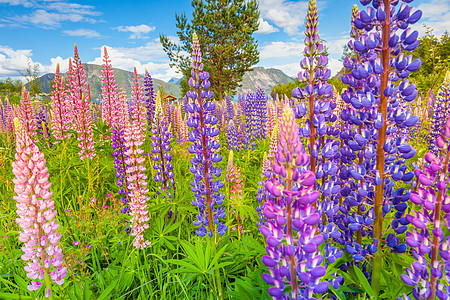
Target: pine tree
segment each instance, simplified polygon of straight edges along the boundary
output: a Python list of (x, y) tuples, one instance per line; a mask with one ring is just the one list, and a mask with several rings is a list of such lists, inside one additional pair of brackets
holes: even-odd
[(183, 76), (181, 83), (183, 94), (189, 89), (187, 80), (190, 76), (190, 58), (183, 53), (192, 53), (192, 33), (197, 32), (202, 49), (204, 68), (210, 75), (211, 88), (221, 102), (224, 98), (225, 93), (232, 94), (239, 85), (245, 72), (252, 70), (251, 67), (259, 62), (259, 52), (257, 48), (257, 43), (252, 35), (258, 28), (259, 11), (257, 1), (253, 0), (248, 1), (240, 0), (192, 0), (193, 14), (192, 19), (189, 23), (184, 13), (175, 15), (176, 19), (180, 44), (176, 44), (163, 34), (160, 35), (160, 41), (171, 62), (171, 67), (175, 66)]

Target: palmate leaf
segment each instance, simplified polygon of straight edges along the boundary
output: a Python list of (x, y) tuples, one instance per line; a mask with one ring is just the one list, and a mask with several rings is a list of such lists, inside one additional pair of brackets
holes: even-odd
[[(190, 243), (186, 241), (180, 241), (187, 256), (184, 260), (171, 259), (167, 260), (167, 262), (181, 266), (183, 268), (178, 268), (171, 271), (177, 273), (193, 273), (197, 276), (202, 275), (212, 275), (215, 270), (222, 268), (233, 263), (231, 261), (221, 262), (219, 264), (219, 259), (223, 257), (223, 255), (227, 248), (227, 246), (223, 246), (216, 252), (214, 256), (211, 255), (212, 250), (209, 243), (204, 243), (198, 242), (195, 246)], [(204, 244), (206, 248), (203, 246)]]

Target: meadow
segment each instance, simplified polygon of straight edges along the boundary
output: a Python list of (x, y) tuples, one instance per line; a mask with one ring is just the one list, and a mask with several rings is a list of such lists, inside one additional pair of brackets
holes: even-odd
[(3, 98), (0, 105), (0, 299), (422, 299), (450, 299), (450, 171), (450, 71), (434, 93), (421, 94), (410, 74), (420, 69), (422, 60), (411, 55), (419, 45), (418, 32), (410, 28), (423, 14), (408, 0), (360, 1), (364, 9), (353, 6), (348, 56), (343, 61), (344, 73), (338, 88), (329, 83), (331, 73), (319, 33), (316, 1), (310, 0), (306, 20), (304, 57), (300, 57), (298, 80), (303, 84), (287, 94), (270, 96), (261, 87), (219, 102), (212, 91), (209, 73), (203, 69), (200, 32), (193, 33), (190, 89), (183, 98), (174, 100), (154, 87), (148, 71), (141, 82), (135, 68), (131, 96), (117, 88), (111, 63), (105, 46), (102, 75), (102, 98), (99, 104), (91, 100), (77, 46), (67, 74), (61, 75), (58, 64), (50, 98), (31, 97), (23, 85), (19, 106)]

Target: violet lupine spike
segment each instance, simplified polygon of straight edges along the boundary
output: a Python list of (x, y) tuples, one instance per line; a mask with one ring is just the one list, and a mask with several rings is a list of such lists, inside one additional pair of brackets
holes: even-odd
[[(163, 114), (160, 99), (160, 94), (158, 91), (155, 112), (155, 117), (153, 120), (151, 134), (152, 144), (151, 142), (153, 156), (150, 157), (153, 161), (153, 167), (157, 172), (154, 177), (154, 180), (159, 184), (158, 188), (166, 194), (170, 199), (174, 198), (176, 189), (173, 170), (173, 166), (171, 163), (172, 158), (171, 149), (171, 139), (169, 134), (169, 130), (170, 125), (168, 124), (166, 116)], [(157, 190), (155, 193), (160, 194), (161, 192)], [(162, 198), (165, 198), (164, 193)]]
[(226, 96), (226, 101), (225, 99), (226, 107), (226, 116), (225, 120), (227, 123), (231, 120), (234, 119), (235, 112), (234, 109), (231, 98), (227, 95)]
[(434, 105), (431, 120), (432, 124), (431, 129), (428, 140), (429, 142), (429, 149), (433, 151), (436, 155), (438, 152), (438, 150), (434, 144), (434, 142), (439, 135), (440, 135), (440, 131), (446, 121), (446, 117), (450, 115), (450, 71), (447, 71), (445, 78), (442, 84)]
[[(443, 125), (439, 135), (434, 142), (439, 152), (438, 156), (430, 152), (425, 155), (425, 164), (422, 170), (417, 168), (414, 172), (420, 184), (417, 190), (412, 191), (410, 195), (411, 202), (422, 208), (422, 211), (416, 211), (412, 214), (407, 214), (406, 218), (414, 227), (411, 232), (407, 232), (406, 243), (413, 248), (412, 253), (416, 260), (411, 267), (406, 269), (406, 274), (401, 275), (404, 282), (413, 287), (413, 296), (417, 299), (447, 299), (450, 294), (450, 287), (447, 285), (450, 279), (450, 237), (445, 238), (442, 228), (448, 224), (450, 220), (450, 175), (449, 171), (450, 149), (450, 116)], [(429, 264), (427, 258), (431, 258)]]
[(227, 137), (227, 142), (228, 148), (229, 150), (236, 149), (236, 151), (239, 147), (238, 144), (237, 133), (237, 129), (234, 122), (233, 123), (233, 119), (231, 119), (228, 124)]
[(251, 92), (246, 95), (245, 100), (245, 138), (244, 149), (249, 149), (250, 147), (254, 147), (253, 142), (255, 138), (254, 135), (255, 122), (254, 119), (254, 111), (255, 111), (253, 107), (254, 105), (254, 94)]
[[(193, 128), (189, 135), (189, 139), (192, 144), (188, 150), (193, 156), (191, 162), (192, 166), (190, 169), (196, 178), (191, 183), (195, 198), (191, 203), (199, 208), (199, 214), (194, 224), (200, 228), (196, 232), (197, 235), (204, 236), (207, 234), (211, 237), (216, 232), (223, 236), (228, 227), (219, 220), (225, 217), (225, 211), (221, 206), (225, 197), (219, 190), (225, 185), (218, 179), (221, 175), (221, 169), (213, 164), (220, 162), (222, 157), (213, 151), (218, 151), (220, 144), (213, 139), (219, 134), (219, 130), (215, 127), (218, 121), (212, 114), (215, 108), (215, 104), (206, 100), (213, 98), (213, 92), (209, 90), (210, 84), (209, 77), (209, 73), (203, 70), (202, 60), (199, 41), (196, 33), (193, 34), (192, 61), (192, 76), (189, 80), (189, 85), (192, 90), (188, 91), (186, 96), (193, 101), (187, 106), (190, 116), (187, 125)], [(218, 178), (214, 181), (214, 177)]]
[(53, 143), (50, 142), (51, 134), (49, 128), (47, 119), (45, 116), (44, 112), (45, 108), (41, 107), (38, 112), (36, 120), (37, 128), (37, 132), (41, 137), (42, 140), (47, 144), (46, 147), (53, 147)]
[(73, 120), (72, 107), (70, 99), (70, 96), (66, 94), (64, 80), (61, 76), (59, 64), (57, 64), (56, 70), (51, 99), (52, 99), (51, 123), (51, 127), (53, 132), (53, 136), (58, 140), (63, 140), (71, 137), (71, 133), (69, 132), (72, 126)]
[(102, 71), (102, 88), (101, 86), (102, 93), (102, 98), (101, 107), (102, 117), (110, 130), (117, 122), (118, 113), (119, 108), (118, 99), (118, 93), (116, 81), (114, 76), (114, 72), (108, 55), (106, 45), (104, 48)]
[(33, 279), (27, 287), (30, 291), (38, 290), (45, 281), (47, 290), (46, 296), (50, 297), (51, 282), (62, 285), (67, 274), (66, 268), (62, 266), (64, 258), (59, 243), (61, 236), (58, 232), (59, 225), (56, 221), (57, 212), (54, 207), (54, 202), (51, 198), (53, 194), (50, 190), (51, 184), (48, 180), (49, 176), (44, 155), (31, 140), (23, 126), (17, 118), (14, 119), (16, 138), (16, 159), (12, 164), (13, 172), (16, 177), (12, 180), (15, 185), (14, 190), (18, 195), (13, 197), (16, 202), (18, 217), (16, 221), (22, 230), (19, 236), (19, 241), (25, 243), (21, 250), (25, 253), (20, 258), (28, 263), (25, 269), (28, 278)]
[[(318, 33), (318, 14), (317, 5), (315, 0), (310, 0), (306, 18), (305, 44), (304, 53), (305, 57), (301, 60), (300, 65), (303, 70), (298, 75), (299, 82), (307, 82), (307, 86), (303, 89), (297, 88), (292, 91), (294, 98), (306, 100), (307, 106), (302, 102), (296, 109), (296, 117), (299, 118), (306, 116), (305, 122), (300, 132), (301, 136), (309, 138), (308, 149), (310, 156), (310, 168), (317, 178), (322, 178), (322, 180), (317, 182), (318, 186), (316, 188), (323, 188), (326, 182), (329, 184), (328, 188), (332, 188), (333, 182), (327, 177), (334, 176), (323, 171), (325, 160), (321, 155), (322, 150), (325, 146), (324, 138), (328, 135), (336, 135), (340, 132), (329, 132), (327, 122), (334, 122), (337, 118), (332, 112), (336, 105), (331, 99), (333, 94), (332, 85), (327, 83), (331, 75), (331, 71), (327, 68), (328, 62), (327, 56), (323, 55), (324, 48)], [(331, 160), (326, 161), (333, 164)]]
[(118, 193), (121, 195), (121, 202), (123, 206), (122, 213), (126, 213), (129, 208), (129, 198), (128, 185), (126, 173), (128, 166), (126, 162), (129, 157), (125, 153), (130, 149), (125, 144), (126, 141), (124, 135), (124, 128), (118, 125), (114, 125), (111, 129), (111, 147), (115, 150), (113, 151), (114, 161), (114, 166), (116, 170), (116, 176), (117, 180), (116, 183), (119, 187)]
[(26, 89), (24, 83), (22, 86), (22, 92), (20, 104), (20, 118), (21, 120), (24, 124), (24, 129), (29, 137), (32, 139), (36, 138), (37, 134), (36, 129), (36, 120), (33, 111), (33, 106), (32, 106), (30, 97)]
[(74, 66), (70, 65), (73, 68), (69, 68), (70, 91), (72, 100), (73, 115), (76, 122), (76, 130), (78, 134), (77, 140), (81, 143), (77, 145), (82, 149), (77, 153), (80, 155), (80, 159), (83, 160), (86, 158), (91, 159), (96, 155), (94, 146), (92, 128), (91, 104), (89, 100), (84, 97), (89, 94), (88, 87), (85, 78), (86, 78), (83, 66), (79, 57), (76, 44), (74, 47)]
[[(417, 32), (408, 27), (418, 21), (422, 14), (420, 10), (415, 11), (404, 1), (375, 1), (363, 0), (362, 5), (373, 4), (360, 12), (353, 22), (354, 28), (366, 31), (347, 45), (355, 52), (355, 58), (343, 60), (348, 73), (342, 77), (342, 81), (349, 86), (341, 98), (350, 105), (341, 113), (341, 117), (348, 125), (341, 134), (345, 148), (341, 150), (341, 159), (345, 164), (339, 175), (345, 185), (342, 189), (344, 211), (356, 210), (354, 219), (347, 218), (348, 224), (341, 224), (345, 231), (349, 228), (357, 232), (357, 240), (359, 245), (363, 234), (371, 236), (374, 242), (363, 249), (359, 255), (375, 253), (372, 263), (372, 288), (377, 298), (380, 291), (383, 247), (395, 252), (404, 252), (406, 248), (394, 234), (385, 236), (385, 243), (381, 244), (385, 216), (393, 216), (391, 224), (396, 234), (403, 234), (409, 221), (404, 216), (410, 192), (403, 188), (395, 189), (395, 182), (400, 181), (409, 183), (415, 175), (408, 171), (406, 161), (414, 156), (416, 152), (410, 144), (406, 136), (401, 136), (401, 132), (417, 123), (418, 118), (411, 113), (408, 102), (414, 101), (418, 94), (417, 88), (406, 79), (410, 73), (420, 68), (421, 59), (413, 60), (412, 52), (419, 44)], [(390, 212), (394, 208), (396, 212)]]
[(260, 87), (259, 86), (256, 90), (255, 100), (256, 108), (256, 136), (260, 139), (265, 139), (267, 134), (266, 130), (267, 122), (267, 98), (264, 92), (264, 89)]
[(147, 120), (148, 127), (151, 128), (153, 117), (154, 119), (155, 111), (155, 98), (153, 86), (153, 81), (151, 75), (145, 69), (144, 84), (145, 104), (146, 108)]
[[(264, 210), (264, 214), (267, 219), (267, 225), (261, 226), (260, 231), (267, 239), (267, 255), (262, 256), (262, 261), (269, 269), (270, 274), (263, 273), (263, 279), (269, 284), (274, 286), (269, 288), (269, 294), (275, 299), (313, 299), (314, 293), (325, 293), (328, 289), (329, 283), (325, 281), (321, 282), (320, 278), (325, 275), (326, 268), (322, 266), (323, 256), (318, 250), (318, 246), (323, 243), (324, 239), (323, 235), (317, 232), (317, 225), (321, 219), (312, 204), (319, 198), (319, 192), (314, 190), (315, 178), (314, 173), (307, 169), (309, 158), (299, 138), (299, 129), (296, 123), (292, 109), (286, 105), (280, 123), (280, 137), (273, 167), (273, 177), (264, 184), (274, 200), (266, 199)], [(291, 286), (291, 297), (285, 291), (285, 283)]]

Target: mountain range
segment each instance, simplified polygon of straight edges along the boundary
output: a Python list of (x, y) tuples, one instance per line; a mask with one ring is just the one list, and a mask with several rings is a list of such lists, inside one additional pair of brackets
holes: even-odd
[[(268, 95), (274, 86), (280, 83), (287, 83), (294, 80), (294, 79), (288, 76), (278, 69), (259, 67), (254, 67), (254, 69), (245, 74), (241, 83), (241, 87), (237, 88), (237, 93), (245, 93), (248, 89), (255, 90), (257, 85), (261, 86)], [(102, 66), (93, 64), (83, 64), (86, 76), (86, 80), (90, 88), (91, 98), (94, 99), (99, 99), (101, 95), (101, 72)], [(154, 89), (157, 90), (161, 85), (165, 93), (171, 94), (179, 99), (181, 96), (181, 89), (179, 84), (181, 79), (177, 78), (173, 78), (166, 82), (152, 77)], [(122, 88), (126, 91), (127, 95), (131, 95), (131, 88), (133, 77), (133, 72), (126, 71), (121, 69), (114, 68), (114, 73), (117, 85), (119, 89)], [(55, 76), (55, 73), (48, 73), (38, 78), (38, 81), (42, 84), (44, 93), (48, 93)], [(143, 76), (139, 75), (142, 83), (143, 80)]]

